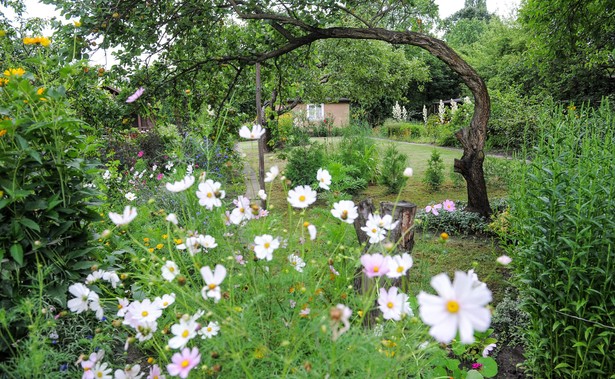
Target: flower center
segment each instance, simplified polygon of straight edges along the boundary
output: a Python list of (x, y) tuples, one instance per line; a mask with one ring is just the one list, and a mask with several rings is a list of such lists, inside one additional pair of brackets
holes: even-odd
[(163, 306), (166, 307), (167, 307), (169, 303), (165, 301), (164, 303), (163, 301)]
[(241, 207), (243, 208), (239, 208), (240, 212), (243, 213), (245, 212), (245, 208)]
[(452, 313), (456, 313), (459, 311), (460, 307), (459, 303), (457, 301), (453, 300), (449, 300), (446, 304), (446, 308), (448, 312)]
[(306, 199), (307, 198), (303, 195), (302, 195), (300, 196), (299, 197), (299, 201), (304, 202)]
[(187, 360), (183, 360), (181, 364), (181, 367), (184, 368), (188, 367), (190, 362), (186, 359)]
[(342, 220), (346, 220), (348, 217), (348, 212), (347, 210), (343, 210), (341, 213), (341, 218)]
[(149, 313), (146, 311), (142, 311), (142, 317), (147, 317)]
[(176, 271), (175, 270), (174, 267), (169, 267), (169, 271), (172, 272)]
[(398, 273), (402, 273), (404, 268), (402, 266), (398, 266), (397, 271)]
[(375, 228), (374, 227), (371, 231), (373, 232), (371, 233), (377, 233), (377, 229)]
[(216, 284), (209, 284), (209, 286), (210, 290), (214, 290), (216, 288)]
[(209, 198), (212, 198), (213, 196), (214, 195), (210, 192), (208, 192), (206, 196)]
[(388, 308), (391, 309), (395, 306), (394, 305), (393, 302), (388, 302), (387, 305)]
[(118, 304), (117, 308), (120, 309), (124, 308), (123, 307), (123, 305), (122, 304)]
[(207, 331), (210, 332), (212, 332), (212, 328), (211, 327), (207, 327)]
[(267, 241), (264, 245), (264, 246), (267, 250), (270, 246), (270, 243), (268, 242)]
[(377, 273), (379, 272), (379, 268), (378, 266), (374, 266), (373, 268), (373, 272)]
[(97, 373), (97, 377), (100, 378), (104, 377), (103, 376), (103, 372), (98, 371), (100, 372)]
[(189, 331), (188, 330), (184, 330), (183, 334), (182, 332), (182, 337), (185, 338), (187, 338), (189, 334)]

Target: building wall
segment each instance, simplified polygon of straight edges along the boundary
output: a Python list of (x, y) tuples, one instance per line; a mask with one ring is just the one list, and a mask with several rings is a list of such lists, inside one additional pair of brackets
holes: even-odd
[[(339, 127), (343, 127), (348, 125), (350, 121), (350, 103), (324, 103), (324, 118), (333, 118), (334, 122), (334, 126)], [(307, 111), (307, 104), (302, 103), (298, 105), (293, 109), (293, 113), (303, 112), (305, 114)]]

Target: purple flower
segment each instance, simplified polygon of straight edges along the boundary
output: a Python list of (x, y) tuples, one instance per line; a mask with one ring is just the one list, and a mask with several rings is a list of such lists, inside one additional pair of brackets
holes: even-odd
[(163, 180), (161, 179), (165, 176), (163, 175), (165, 174), (161, 173), (157, 175), (157, 180)]
[(131, 95), (127, 98), (126, 103), (131, 103), (135, 101), (144, 93), (145, 89), (142, 87), (141, 87), (138, 89)]
[(473, 363), (471, 367), (473, 369), (477, 370), (482, 368), (484, 366), (480, 363)]
[(139, 151), (137, 155), (140, 159), (144, 154), (144, 151)]

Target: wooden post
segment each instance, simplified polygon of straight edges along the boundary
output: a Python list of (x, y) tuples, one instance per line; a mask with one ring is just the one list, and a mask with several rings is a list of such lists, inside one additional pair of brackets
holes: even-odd
[(380, 202), (380, 211), (381, 215), (391, 215), (394, 222), (399, 220), (399, 224), (392, 230), (388, 234), (388, 240), (392, 243), (396, 244), (396, 251), (411, 253), (414, 245), (414, 231), (413, 226), (417, 208), (416, 204), (404, 201), (396, 203), (388, 202)]
[[(257, 122), (259, 125), (263, 125), (262, 103), (261, 98), (261, 76), (260, 63), (256, 63), (256, 98), (257, 118)], [(265, 189), (264, 179), (265, 175), (264, 160), (264, 154), (265, 150), (264, 141), (264, 135), (258, 141), (259, 172), (259, 185), (261, 190)], [(266, 209), (267, 204), (265, 200), (261, 200), (261, 208)]]

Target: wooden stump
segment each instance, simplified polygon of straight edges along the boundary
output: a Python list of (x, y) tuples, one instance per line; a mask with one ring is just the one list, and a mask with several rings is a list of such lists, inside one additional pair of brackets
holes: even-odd
[[(413, 226), (417, 208), (416, 204), (404, 201), (397, 203), (387, 202), (380, 202), (380, 216), (391, 215), (394, 222), (398, 222), (395, 228), (391, 230), (387, 233), (387, 240), (395, 245), (396, 248), (386, 253), (388, 255), (405, 252), (410, 254), (414, 245), (414, 231)], [(354, 227), (360, 244), (366, 244), (361, 254), (364, 254), (370, 248), (369, 238), (365, 232), (360, 228), (365, 225), (369, 215), (374, 213), (374, 207), (371, 199), (367, 199), (358, 204), (358, 212), (359, 216), (354, 220)], [(375, 280), (367, 277), (363, 271), (362, 267), (359, 267), (355, 276), (354, 285), (354, 289), (362, 294), (368, 293), (375, 284)], [(378, 313), (374, 305), (371, 312), (364, 319), (364, 325), (373, 325)], [(391, 281), (391, 286), (395, 286), (400, 287), (402, 280), (399, 278)]]

